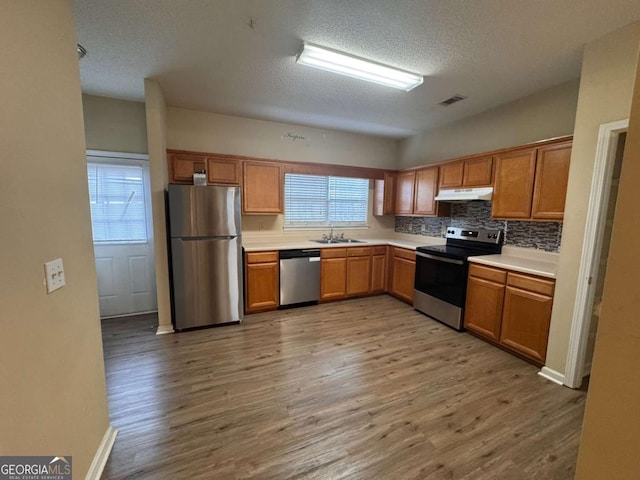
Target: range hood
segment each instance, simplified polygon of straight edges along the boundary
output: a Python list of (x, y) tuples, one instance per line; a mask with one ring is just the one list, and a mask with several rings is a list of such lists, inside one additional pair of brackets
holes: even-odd
[(440, 189), (438, 194), (435, 198), (436, 201), (449, 202), (458, 202), (480, 200), (488, 201), (492, 199), (493, 187), (486, 187), (484, 188), (471, 188), (449, 189)]

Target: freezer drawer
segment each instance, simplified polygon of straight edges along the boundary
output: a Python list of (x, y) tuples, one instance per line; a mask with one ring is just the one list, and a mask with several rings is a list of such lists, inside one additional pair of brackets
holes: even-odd
[(173, 285), (174, 321), (176, 330), (242, 321), (243, 314), (243, 293), (242, 286), (241, 241), (239, 237), (217, 238), (191, 239), (175, 238), (171, 240)]

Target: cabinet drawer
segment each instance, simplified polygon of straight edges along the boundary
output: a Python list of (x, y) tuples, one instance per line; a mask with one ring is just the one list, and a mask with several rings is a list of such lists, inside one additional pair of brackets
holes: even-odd
[(269, 252), (252, 252), (246, 254), (246, 259), (248, 264), (263, 263), (277, 262), (279, 258), (277, 251), (271, 251)]
[(371, 247), (357, 247), (355, 248), (348, 248), (347, 250), (347, 254), (349, 257), (366, 256), (370, 256), (371, 254)]
[(524, 290), (549, 296), (553, 296), (555, 284), (555, 280), (549, 280), (531, 276), (518, 274), (509, 272), (507, 279), (507, 285)]
[(507, 276), (507, 272), (498, 269), (474, 264), (470, 264), (469, 269), (469, 275), (479, 278), (495, 282), (504, 285), (506, 281)]
[(372, 254), (375, 255), (386, 255), (386, 251), (387, 247), (385, 246), (374, 246), (376, 247), (372, 247)]
[(395, 247), (397, 248), (394, 248), (394, 254), (393, 252), (394, 257), (407, 259), (408, 260), (415, 261), (415, 251), (399, 248)]
[(326, 249), (321, 249), (321, 258), (342, 258), (346, 257), (347, 253), (346, 252), (347, 248), (324, 248)]

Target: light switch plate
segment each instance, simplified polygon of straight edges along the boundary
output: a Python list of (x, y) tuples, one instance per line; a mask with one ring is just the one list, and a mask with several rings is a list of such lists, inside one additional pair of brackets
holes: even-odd
[(45, 263), (45, 274), (47, 290), (48, 294), (65, 286), (65, 278), (63, 264), (62, 260), (63, 259), (59, 258), (52, 261)]

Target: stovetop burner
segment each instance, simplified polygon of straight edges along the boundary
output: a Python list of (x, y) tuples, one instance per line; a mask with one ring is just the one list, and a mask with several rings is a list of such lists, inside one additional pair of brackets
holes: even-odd
[(465, 260), (469, 257), (482, 255), (499, 254), (501, 251), (503, 240), (503, 233), (501, 230), (479, 229), (465, 229), (457, 227), (448, 227), (446, 237), (448, 243), (441, 245), (434, 245), (418, 247), (416, 251), (429, 254), (429, 253), (448, 258), (462, 259)]

